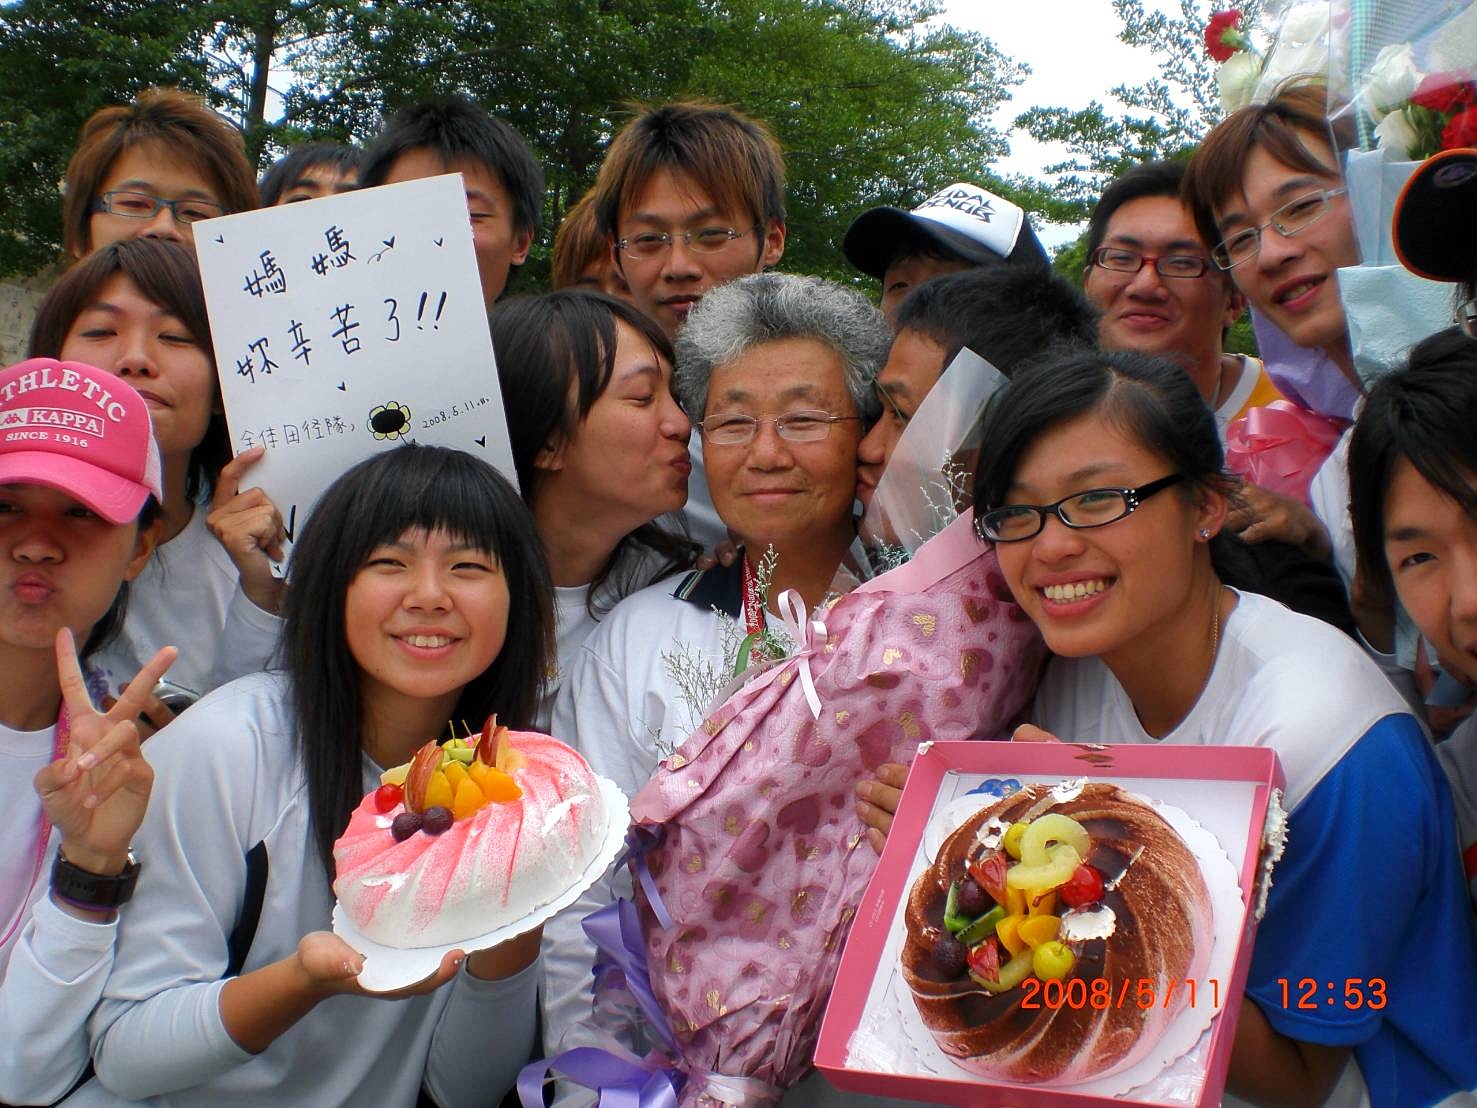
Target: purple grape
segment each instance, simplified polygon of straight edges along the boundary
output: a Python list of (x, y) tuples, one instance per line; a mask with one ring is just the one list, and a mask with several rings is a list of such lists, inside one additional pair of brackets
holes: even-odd
[(423, 814), (421, 829), (429, 835), (439, 835), (450, 829), (454, 821), (453, 813), (447, 808), (439, 805), (427, 808)]
[(936, 943), (932, 951), (932, 958), (935, 968), (947, 979), (957, 978), (966, 969), (968, 952), (964, 944), (952, 936), (944, 936)]
[(423, 822), (421, 814), (409, 811), (403, 811), (394, 817), (390, 829), (393, 837), (397, 842), (404, 841), (421, 829)]
[(959, 885), (956, 902), (959, 913), (969, 917), (977, 917), (986, 913), (992, 904), (989, 896), (973, 878), (966, 878)]

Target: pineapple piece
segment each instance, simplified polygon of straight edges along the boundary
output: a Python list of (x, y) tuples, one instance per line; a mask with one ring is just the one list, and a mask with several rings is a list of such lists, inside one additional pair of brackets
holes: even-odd
[(379, 779), (382, 785), (391, 784), (403, 787), (410, 769), (410, 762), (384, 770)]

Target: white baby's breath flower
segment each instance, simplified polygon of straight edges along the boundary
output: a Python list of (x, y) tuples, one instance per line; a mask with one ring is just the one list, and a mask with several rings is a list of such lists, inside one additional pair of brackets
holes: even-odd
[(1242, 51), (1234, 54), (1217, 68), (1216, 79), (1223, 111), (1229, 114), (1245, 106), (1251, 102), (1261, 74), (1261, 69), (1258, 59), (1248, 52)]
[(1406, 117), (1404, 111), (1398, 110), (1387, 113), (1375, 127), (1375, 133), (1380, 147), (1388, 151), (1397, 160), (1407, 159), (1418, 140), (1418, 136)]
[(1402, 105), (1413, 93), (1424, 75), (1416, 67), (1414, 53), (1410, 43), (1386, 46), (1380, 52), (1370, 70), (1363, 98), (1364, 108), (1372, 118), (1378, 121)]

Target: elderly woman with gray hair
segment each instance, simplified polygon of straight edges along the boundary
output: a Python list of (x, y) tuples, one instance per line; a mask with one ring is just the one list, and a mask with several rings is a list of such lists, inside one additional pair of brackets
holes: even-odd
[[(742, 549), (735, 565), (676, 576), (635, 593), (616, 605), (571, 662), (555, 706), (552, 731), (581, 750), (595, 770), (633, 795), (649, 781), (661, 758), (682, 743), (704, 718), (713, 698), (776, 631), (775, 603), (784, 590), (795, 589), (808, 610), (820, 603), (856, 531), (853, 513), (857, 446), (878, 408), (872, 383), (886, 357), (892, 336), (881, 314), (862, 294), (818, 278), (758, 273), (708, 292), (676, 339), (678, 396), (701, 432), (707, 483), (716, 512)], [(546, 931), (545, 1029), (547, 1047), (560, 1046), (565, 1028), (589, 1016), (592, 950), (566, 918)], [(564, 915), (573, 916), (601, 906), (598, 894)], [(589, 1040), (576, 1032), (563, 1045)]]

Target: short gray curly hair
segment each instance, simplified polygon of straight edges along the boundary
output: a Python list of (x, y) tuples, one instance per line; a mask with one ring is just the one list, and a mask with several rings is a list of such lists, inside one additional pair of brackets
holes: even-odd
[(845, 383), (859, 413), (868, 424), (880, 412), (880, 403), (872, 386), (889, 352), (892, 334), (881, 312), (860, 292), (817, 277), (770, 273), (746, 276), (706, 293), (676, 337), (675, 385), (680, 402), (694, 421), (704, 416), (711, 374), (759, 344), (794, 338), (812, 338), (834, 349), (843, 360)]

